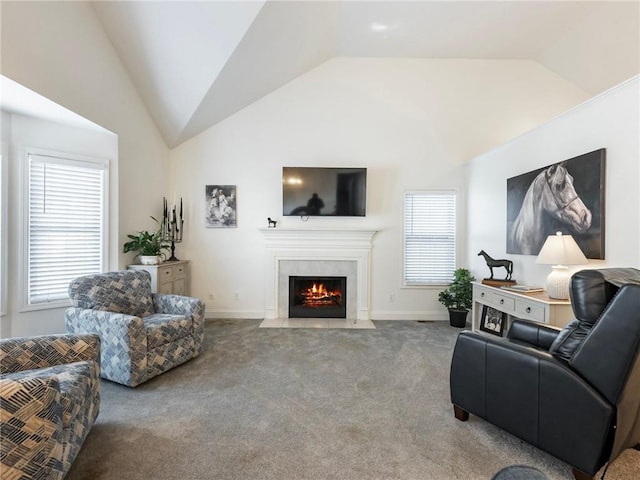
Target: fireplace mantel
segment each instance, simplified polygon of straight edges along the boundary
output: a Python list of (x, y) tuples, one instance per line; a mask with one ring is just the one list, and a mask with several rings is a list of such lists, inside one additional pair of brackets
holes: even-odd
[(279, 306), (280, 286), (280, 269), (282, 261), (354, 262), (356, 266), (356, 311), (352, 320), (370, 320), (370, 264), (372, 240), (378, 230), (362, 229), (319, 229), (261, 228), (266, 243), (265, 294), (265, 318), (286, 318), (287, 313)]
[(280, 228), (260, 228), (261, 231), (265, 237), (267, 244), (267, 248), (273, 248), (284, 247), (294, 245), (305, 249), (308, 248), (320, 247), (365, 248), (370, 249), (373, 236), (377, 233), (377, 230), (337, 229), (302, 229)]

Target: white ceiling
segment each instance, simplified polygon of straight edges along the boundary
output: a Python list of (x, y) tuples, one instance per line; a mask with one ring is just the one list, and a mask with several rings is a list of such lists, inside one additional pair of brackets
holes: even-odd
[(92, 2), (95, 11), (168, 145), (174, 147), (329, 59), (336, 56), (491, 59), (521, 59), (535, 61), (594, 95), (640, 73), (640, 5), (639, 1), (457, 1), (237, 1), (144, 1)]
[(109, 132), (106, 129), (73, 112), (45, 97), (25, 87), (3, 75), (0, 75), (0, 109), (12, 113), (17, 113), (23, 115), (68, 125), (80, 128), (95, 130), (103, 132)]

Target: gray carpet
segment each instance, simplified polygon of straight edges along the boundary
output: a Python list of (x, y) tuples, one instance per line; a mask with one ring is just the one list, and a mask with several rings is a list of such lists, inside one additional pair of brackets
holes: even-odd
[[(488, 479), (503, 467), (523, 463), (540, 469), (553, 479), (571, 479), (570, 469), (561, 462), (476, 417), (464, 423), (454, 419), (448, 391), (449, 362), (457, 331), (446, 324), (399, 321), (375, 322), (377, 330), (301, 329), (258, 329), (259, 320), (216, 320), (207, 322), (204, 352), (197, 358), (134, 389), (102, 380), (102, 401), (100, 414), (66, 480), (111, 479), (145, 480), (152, 479), (343, 479), (348, 480), (383, 479)], [(640, 479), (640, 452), (629, 450), (610, 467), (605, 480)]]

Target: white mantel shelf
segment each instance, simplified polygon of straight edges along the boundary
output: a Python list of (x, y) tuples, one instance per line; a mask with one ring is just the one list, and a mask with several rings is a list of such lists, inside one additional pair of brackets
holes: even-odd
[(373, 237), (379, 230), (339, 229), (335, 228), (331, 229), (314, 229), (270, 228), (259, 228), (266, 240), (268, 248), (272, 248), (285, 247), (291, 245), (304, 249), (321, 247), (346, 248), (371, 248), (371, 244)]
[(265, 318), (287, 318), (279, 305), (279, 288), (280, 267), (282, 261), (297, 261), (354, 262), (356, 266), (357, 300), (356, 319), (370, 320), (370, 268), (372, 240), (378, 230), (366, 229), (323, 229), (259, 228), (265, 237), (266, 251)]

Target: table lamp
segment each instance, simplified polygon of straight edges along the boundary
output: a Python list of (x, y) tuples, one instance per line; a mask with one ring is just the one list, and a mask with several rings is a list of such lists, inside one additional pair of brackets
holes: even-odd
[(555, 235), (551, 235), (547, 238), (538, 255), (536, 263), (553, 265), (552, 271), (547, 278), (547, 291), (550, 298), (559, 299), (569, 299), (569, 283), (570, 277), (568, 269), (565, 265), (575, 265), (588, 263), (587, 259), (571, 235), (564, 235), (557, 231)]

